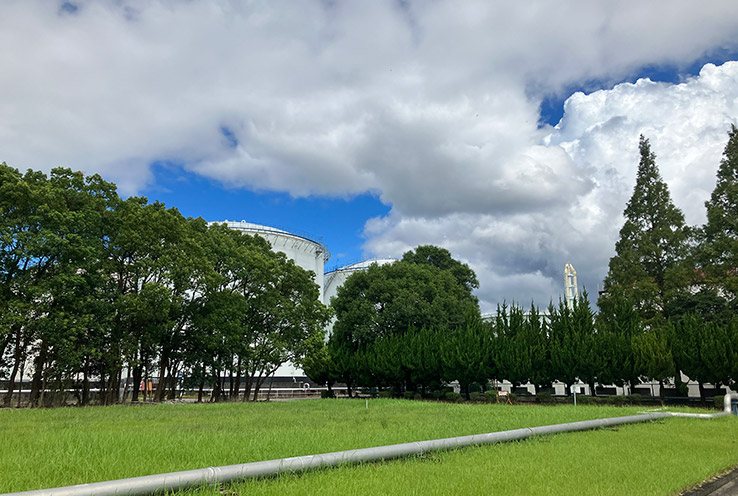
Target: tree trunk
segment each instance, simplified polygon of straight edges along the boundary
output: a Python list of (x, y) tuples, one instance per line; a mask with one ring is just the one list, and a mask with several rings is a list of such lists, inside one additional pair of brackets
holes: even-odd
[(48, 379), (46, 370), (45, 369), (42, 375), (42, 379), (40, 391), (39, 402), (38, 400), (39, 406), (44, 406), (46, 392), (47, 386), (47, 379)]
[[(20, 367), (22, 353), (21, 352), (22, 348), (21, 344), (20, 332), (18, 332), (15, 344), (13, 369), (12, 367), (11, 374), (10, 373), (7, 391), (3, 404), (6, 407), (10, 407), (15, 384), (16, 375)], [(21, 385), (22, 383), (22, 375), (21, 377)], [(22, 395), (20, 391), (18, 395)]]
[(31, 389), (29, 397), (29, 406), (34, 407), (39, 406), (38, 402), (40, 395), (42, 386), (44, 369), (47, 352), (47, 346), (46, 342), (42, 340), (40, 347), (39, 352), (34, 361), (34, 374), (32, 380)]
[(142, 378), (143, 367), (140, 364), (133, 369), (133, 376), (132, 393), (131, 402), (139, 402), (139, 395)]
[(262, 376), (261, 375), (256, 378), (256, 383), (255, 381), (254, 388), (253, 400), (255, 403), (258, 399), (258, 394), (261, 386), (263, 382)]
[(244, 391), (243, 400), (245, 403), (249, 399), (253, 382), (253, 375), (250, 370), (248, 373), (246, 377), (245, 376)]
[(21, 362), (20, 373), (19, 392), (18, 390), (17, 408), (21, 407), (22, 394), (23, 386), (23, 380), (25, 369), (25, 362), (26, 358), (25, 353), (25, 348), (24, 351)]
[(166, 399), (173, 400), (176, 398), (178, 373), (178, 365), (170, 370), (169, 381), (169, 391)]
[(155, 401), (159, 402), (163, 401), (166, 387), (165, 380), (166, 372), (168, 364), (168, 357), (166, 351), (162, 351), (162, 354), (159, 367), (159, 378), (156, 390), (154, 397)]
[(204, 384), (205, 386), (204, 380), (201, 380), (199, 387), (197, 399), (197, 403), (202, 403), (203, 394), (204, 390)]
[(82, 389), (82, 393), (81, 400), (82, 406), (88, 405), (90, 400), (89, 395), (90, 386), (89, 381), (89, 366), (88, 361), (86, 358), (83, 373)]
[(220, 389), (220, 384), (219, 371), (213, 368), (212, 375), (212, 380), (213, 388), (211, 393), (210, 402), (215, 402), (219, 401), (220, 395), (221, 394)]

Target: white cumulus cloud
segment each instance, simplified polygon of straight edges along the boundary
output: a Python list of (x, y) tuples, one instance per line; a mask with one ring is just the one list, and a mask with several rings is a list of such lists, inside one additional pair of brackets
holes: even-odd
[(480, 297), (488, 311), (505, 298), (527, 304), (531, 298), (543, 306), (563, 293), (563, 266), (569, 261), (578, 269), (579, 283), (585, 285), (594, 300), (597, 287), (604, 277), (623, 221), (622, 213), (633, 189), (639, 157), (638, 140), (641, 133), (649, 139), (662, 175), (669, 186), (674, 203), (684, 211), (688, 224), (702, 224), (705, 218), (704, 204), (715, 185), (715, 176), (731, 123), (738, 123), (738, 62), (730, 62), (718, 67), (708, 63), (698, 75), (678, 84), (657, 83), (644, 79), (588, 94), (573, 94), (565, 103), (565, 114), (561, 121), (542, 141), (544, 150), (564, 152), (592, 187), (582, 190), (576, 184), (559, 188), (560, 203), (525, 213), (491, 212), (479, 215), (470, 211), (432, 218), (392, 215), (383, 219), (374, 219), (367, 226), (369, 252), (397, 254), (419, 243), (430, 243), (443, 245), (468, 262), (481, 276)]
[(735, 65), (706, 66), (700, 75), (676, 86), (645, 81), (568, 99), (565, 117), (556, 129), (538, 127), (541, 99), (595, 79), (606, 86), (630, 78), (646, 64), (686, 67), (712, 50), (738, 49), (738, 3), (732, 0), (715, 1), (706, 6), (687, 0), (587, 2), (522, 2), (377, 0), (372, 2), (183, 0), (6, 0), (0, 6), (0, 159), (15, 167), (47, 170), (57, 164), (100, 174), (118, 183), (124, 193), (134, 193), (153, 182), (152, 162), (169, 161), (231, 187), (309, 195), (347, 196), (372, 191), (393, 208), (390, 216), (367, 224), (367, 253), (393, 255), (420, 243), (445, 244), (480, 273), (480, 295), (488, 307), (503, 298), (546, 300), (556, 294), (564, 262), (572, 261), (590, 288), (602, 278), (634, 176), (638, 133), (649, 135), (675, 199), (692, 223), (701, 220), (701, 204), (710, 190), (727, 123), (735, 120)]

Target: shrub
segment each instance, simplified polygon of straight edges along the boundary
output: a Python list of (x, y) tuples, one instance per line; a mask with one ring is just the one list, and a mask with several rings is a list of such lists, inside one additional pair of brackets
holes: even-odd
[(643, 396), (641, 394), (637, 393), (633, 393), (628, 397), (631, 403), (635, 405), (641, 404), (643, 400)]
[(478, 383), (474, 382), (469, 385), (469, 390), (470, 394), (474, 392), (480, 392), (480, 394), (482, 390), (482, 386)]
[(421, 393), (417, 392), (414, 395), (413, 399), (416, 400), (421, 400), (423, 399), (423, 395)]
[(431, 393), (431, 398), (437, 400), (441, 399), (442, 398), (444, 394), (439, 390), (433, 390)]
[(577, 395), (577, 403), (583, 405), (591, 405), (595, 403), (594, 398), (595, 397), (584, 395)]
[(326, 399), (331, 398), (335, 398), (335, 392), (333, 391), (332, 391), (325, 390), (321, 391), (321, 398)]
[(517, 399), (518, 395), (514, 393), (510, 393), (509, 396), (510, 401), (514, 403)]
[(554, 402), (553, 395), (549, 392), (544, 392), (538, 392), (536, 395), (537, 401), (541, 403), (552, 403)]
[(678, 395), (682, 397), (687, 397), (689, 393), (689, 389), (687, 384), (683, 382), (680, 382), (677, 387)]
[(621, 405), (626, 405), (628, 402), (628, 398), (624, 396), (620, 395), (616, 395), (609, 398), (610, 402), (614, 405), (623, 406)]
[(496, 390), (488, 390), (484, 392), (484, 400), (487, 402), (494, 403), (492, 402), (497, 402), (497, 394)]
[(388, 399), (393, 397), (392, 391), (390, 390), (379, 391), (378, 396), (379, 398), (383, 398)]
[(460, 394), (452, 391), (453, 392), (447, 392), (445, 396), (448, 401), (453, 403), (457, 403), (462, 401), (462, 398)]
[(724, 395), (717, 395), (715, 396), (714, 397), (714, 404), (716, 408), (722, 410), (724, 405)]
[(482, 396), (480, 392), (479, 391), (475, 391), (470, 393), (470, 400), (473, 401), (480, 401), (480, 400)]
[(405, 391), (404, 394), (404, 398), (410, 400), (414, 399), (415, 393), (416, 392), (410, 391)]

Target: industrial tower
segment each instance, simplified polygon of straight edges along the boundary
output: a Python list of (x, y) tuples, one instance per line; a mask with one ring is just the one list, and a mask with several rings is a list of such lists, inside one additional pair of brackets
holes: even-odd
[(567, 307), (571, 310), (574, 308), (574, 303), (578, 296), (578, 289), (576, 271), (570, 263), (565, 264), (564, 274), (565, 282), (564, 286), (565, 290), (565, 299)]

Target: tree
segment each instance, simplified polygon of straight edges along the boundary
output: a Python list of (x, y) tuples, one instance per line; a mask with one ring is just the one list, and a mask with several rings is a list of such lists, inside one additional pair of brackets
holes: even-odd
[(337, 381), (337, 374), (333, 359), (331, 355), (331, 350), (324, 342), (321, 346), (308, 352), (303, 360), (302, 366), (305, 373), (310, 380), (322, 385), (326, 385), (329, 397), (333, 397), (334, 393), (332, 389), (333, 384)]
[(490, 368), (491, 328), (490, 324), (484, 322), (479, 318), (469, 318), (464, 326), (458, 327), (447, 333), (440, 345), (441, 359), (444, 379), (448, 381), (457, 380), (465, 397), (469, 399), (471, 383), (478, 382), (484, 384), (492, 374)]
[(54, 169), (48, 177), (43, 173), (31, 171), (21, 174), (2, 163), (0, 167), (0, 291), (0, 360), (11, 342), (13, 351), (8, 390), (4, 403), (9, 404), (16, 376), (30, 352), (33, 364), (33, 378), (30, 397), (33, 405), (42, 404), (51, 379), (61, 390), (78, 369), (76, 364), (83, 352), (81, 338), (90, 319), (88, 287), (97, 277), (102, 244), (101, 234), (109, 210), (116, 200), (115, 186), (96, 175), (85, 178), (81, 173), (61, 168)]
[(660, 395), (663, 402), (665, 396), (664, 381), (673, 375), (674, 367), (674, 362), (667, 337), (667, 330), (663, 327), (656, 327), (634, 337), (633, 347), (635, 360), (636, 369), (643, 375), (659, 382), (660, 386)]
[(722, 297), (733, 302), (738, 294), (738, 128), (732, 124), (729, 136), (717, 174), (716, 185), (709, 200), (705, 202), (707, 213), (707, 222), (701, 232), (698, 259), (705, 274), (705, 284), (718, 291)]
[(473, 270), (466, 264), (452, 258), (450, 252), (446, 249), (431, 245), (422, 245), (403, 254), (402, 261), (417, 264), (434, 266), (439, 269), (451, 272), (459, 284), (463, 287), (470, 293), (480, 285)]
[(647, 139), (641, 136), (639, 147), (641, 156), (634, 191), (624, 211), (625, 222), (620, 232), (620, 238), (616, 245), (616, 254), (610, 261), (608, 274), (605, 280), (605, 292), (599, 300), (600, 309), (607, 314), (612, 313), (618, 299), (624, 297), (633, 302), (640, 316), (646, 323), (651, 324), (668, 317), (667, 304), (685, 290), (691, 281), (692, 270), (684, 263), (687, 255), (689, 231), (685, 224), (683, 213), (672, 203), (668, 188), (662, 179)]
[[(408, 252), (407, 259), (381, 266), (373, 264), (367, 270), (355, 272), (346, 281), (331, 302), (337, 317), (331, 338), (349, 343), (355, 348), (372, 342), (380, 337), (413, 329), (431, 328), (436, 329), (446, 328), (450, 329), (462, 326), (468, 316), (479, 315), (478, 300), (471, 294), (470, 286), (477, 278), (465, 276), (466, 283), (462, 283), (455, 273), (466, 272), (458, 269), (461, 264), (446, 261), (442, 264), (450, 268), (440, 268), (434, 264), (426, 262), (427, 257), (420, 256), (421, 262), (410, 261), (418, 257), (417, 252)], [(430, 249), (435, 247), (421, 247), (420, 253), (432, 252), (436, 255), (442, 252)]]
[(639, 382), (640, 373), (637, 368), (633, 340), (642, 333), (642, 325), (633, 304), (626, 298), (621, 298), (615, 304), (614, 311), (605, 319), (602, 314), (598, 315), (597, 353), (599, 362), (598, 382), (605, 384), (613, 384), (622, 385), (626, 383), (632, 388)]
[[(254, 401), (265, 379), (287, 361), (299, 364), (305, 356), (322, 345), (324, 338), (324, 327), (330, 317), (330, 312), (318, 299), (319, 292), (311, 273), (297, 266), (282, 253), (272, 251), (267, 241), (261, 237), (248, 235), (229, 229), (224, 225), (214, 225), (209, 227), (206, 251), (211, 265), (215, 270), (215, 275), (208, 280), (204, 296), (196, 305), (191, 332), (201, 342), (205, 344), (205, 349), (194, 361), (195, 366), (209, 367), (213, 383), (215, 401), (221, 396), (220, 379), (225, 371), (231, 375), (231, 394), (239, 389), (242, 373), (245, 380), (244, 401), (253, 392)], [(233, 371), (236, 379), (234, 388)]]
[(568, 386), (575, 383), (577, 379), (587, 382), (594, 393), (594, 384), (597, 374), (596, 338), (593, 314), (586, 291), (575, 302), (571, 309), (560, 300), (558, 309), (550, 305), (549, 309), (550, 319), (550, 345), (552, 376), (564, 383)]
[(494, 360), (497, 370), (497, 378), (501, 380), (506, 379), (516, 386), (527, 383), (533, 375), (533, 355), (537, 337), (526, 331), (531, 328), (526, 321), (523, 310), (520, 306), (513, 304), (510, 308), (505, 304), (498, 306), (494, 324), (495, 339), (494, 344)]

